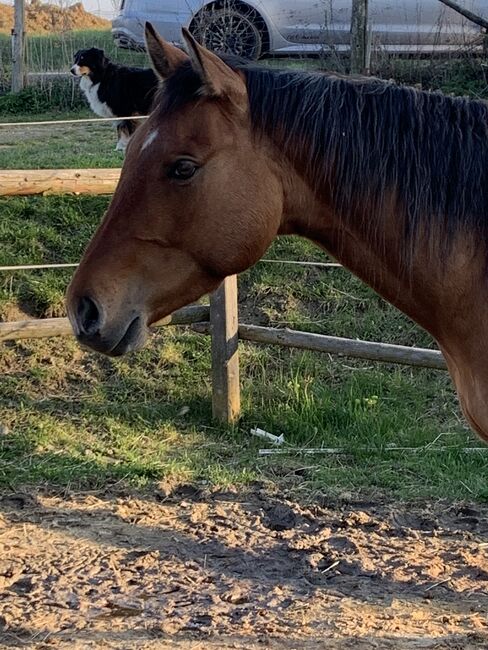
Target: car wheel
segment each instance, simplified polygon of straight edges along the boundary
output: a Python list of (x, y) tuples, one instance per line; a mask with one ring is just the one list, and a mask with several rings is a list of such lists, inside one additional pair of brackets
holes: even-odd
[(207, 48), (215, 52), (231, 54), (251, 60), (256, 60), (261, 56), (263, 48), (263, 38), (258, 26), (260, 20), (252, 10), (248, 12), (238, 9), (214, 9), (206, 11), (197, 18), (193, 32), (198, 41)]

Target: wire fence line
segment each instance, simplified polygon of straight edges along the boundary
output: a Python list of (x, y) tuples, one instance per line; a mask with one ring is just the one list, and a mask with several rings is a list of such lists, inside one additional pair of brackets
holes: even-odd
[(284, 260), (274, 259), (266, 259), (268, 258), (260, 260), (260, 263), (286, 264), (292, 265), (305, 266), (324, 268), (343, 268), (343, 265), (336, 263), (331, 263), (307, 261)]
[(128, 120), (144, 120), (148, 118), (148, 114), (143, 116), (126, 116), (118, 117), (118, 116), (103, 118), (84, 118), (60, 120), (29, 121), (19, 122), (1, 122), (0, 127), (14, 127), (37, 126), (45, 126), (49, 125), (54, 126), (60, 125), (75, 124), (101, 122), (110, 122)]
[[(80, 264), (76, 263), (54, 263), (52, 264), (36, 264), (14, 265), (6, 265), (0, 266), (0, 272), (30, 271), (33, 270), (43, 270), (60, 269), (75, 268)], [(336, 263), (310, 262), (304, 261), (264, 259), (259, 261), (259, 263), (285, 264), (290, 265), (295, 265), (307, 267), (330, 268), (343, 268), (342, 264)]]
[(65, 268), (74, 268), (78, 266), (78, 263), (60, 263), (56, 264), (37, 264), (15, 265), (10, 265), (0, 266), (0, 272), (32, 270), (56, 269)]

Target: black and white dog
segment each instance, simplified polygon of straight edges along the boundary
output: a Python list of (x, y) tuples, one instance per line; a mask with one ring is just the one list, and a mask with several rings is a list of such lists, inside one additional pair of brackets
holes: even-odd
[[(70, 70), (72, 74), (80, 77), (80, 87), (87, 99), (90, 106), (94, 113), (102, 117), (123, 117), (137, 115), (145, 115), (150, 112), (152, 103), (158, 84), (158, 80), (152, 69), (128, 67), (113, 63), (105, 56), (103, 50), (96, 48), (78, 50), (74, 56), (74, 63)], [(138, 121), (132, 120), (122, 120), (117, 123), (118, 140), (116, 150), (124, 151), (131, 136), (137, 127)]]

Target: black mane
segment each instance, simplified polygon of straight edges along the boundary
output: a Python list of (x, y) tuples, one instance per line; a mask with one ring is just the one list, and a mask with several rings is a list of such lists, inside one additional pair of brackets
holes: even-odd
[[(270, 138), (300, 168), (317, 192), (325, 191), (343, 219), (365, 219), (373, 229), (375, 219), (381, 212), (385, 198), (395, 197), (400, 215), (404, 217), (405, 234), (412, 243), (421, 226), (448, 244), (461, 230), (469, 231), (488, 245), (488, 104), (481, 101), (448, 97), (438, 93), (425, 92), (373, 79), (354, 81), (334, 75), (272, 70), (225, 58), (227, 64), (245, 73), (253, 128)], [(200, 80), (189, 64), (185, 64), (165, 83), (159, 102), (160, 109), (165, 112), (176, 110), (199, 96)]]

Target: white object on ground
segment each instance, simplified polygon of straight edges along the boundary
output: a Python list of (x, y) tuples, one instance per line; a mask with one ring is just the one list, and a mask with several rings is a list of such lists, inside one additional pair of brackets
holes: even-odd
[(259, 428), (255, 428), (250, 430), (251, 435), (266, 439), (277, 445), (282, 445), (284, 442), (284, 435), (277, 436)]

